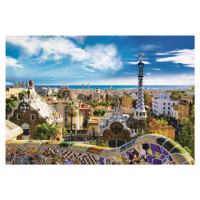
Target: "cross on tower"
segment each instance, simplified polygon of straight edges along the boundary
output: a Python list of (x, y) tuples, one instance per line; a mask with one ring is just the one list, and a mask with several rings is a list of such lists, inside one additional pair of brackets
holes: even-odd
[(23, 104), (23, 106), (19, 108), (24, 110), (22, 111), (25, 112), (30, 108), (27, 106), (25, 105), (27, 104)]
[(142, 58), (144, 55), (143, 53), (142, 55), (142, 51), (138, 56), (140, 57), (140, 62), (142, 62)]

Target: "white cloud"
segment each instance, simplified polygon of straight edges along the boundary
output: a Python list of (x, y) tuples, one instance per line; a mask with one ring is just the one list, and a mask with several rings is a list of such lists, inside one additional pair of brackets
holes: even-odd
[(157, 55), (169, 55), (169, 53), (154, 53)]
[[(144, 79), (143, 84), (146, 85), (161, 85), (162, 82), (162, 85), (194, 85), (194, 77), (191, 76), (190, 78), (186, 79), (181, 78), (183, 79), (176, 78), (170, 75), (171, 76), (166, 76), (167, 75), (163, 76), (155, 77), (149, 76), (145, 76)], [(130, 76), (130, 79), (129, 77), (123, 78), (114, 78), (114, 77), (107, 80), (106, 80), (108, 85), (137, 85), (138, 83), (138, 79), (139, 78)], [(89, 84), (100, 85), (105, 85), (105, 80), (101, 80), (100, 79), (96, 80), (91, 80), (88, 82)], [(82, 83), (80, 82), (79, 82), (80, 84)]]
[(12, 58), (7, 56), (6, 59), (6, 66), (10, 67), (19, 68), (25, 68), (21, 65), (23, 64), (19, 64), (17, 59)]
[[(127, 62), (127, 64), (136, 65), (137, 65), (139, 61), (135, 61), (137, 62)], [(151, 63), (147, 61), (143, 61), (144, 64), (149, 64)]]
[(141, 50), (153, 50), (159, 48), (159, 46), (157, 45), (153, 45), (150, 44), (146, 45), (141, 45)]
[(87, 37), (85, 36), (74, 36), (73, 38), (80, 44), (84, 44), (85, 41)]
[(90, 57), (89, 58), (85, 63), (88, 65), (93, 67), (97, 69), (106, 70), (110, 69), (114, 71), (118, 71), (118, 70), (122, 69), (122, 64), (120, 56), (117, 55), (117, 50), (115, 45), (114, 44), (104, 45), (98, 44), (94, 46), (87, 46), (85, 49), (85, 51), (89, 53)]
[(19, 46), (25, 50), (29, 55), (36, 55), (38, 54), (41, 47), (41, 43), (40, 40), (39, 41), (36, 37), (22, 36), (7, 36), (6, 39), (6, 41), (15, 45)]
[(151, 73), (146, 73), (147, 75), (151, 75)]
[(188, 80), (193, 79), (194, 81), (194, 75), (182, 74), (178, 75), (176, 75), (176, 76), (172, 78), (174, 79), (178, 79), (176, 78), (181, 79), (190, 79)]
[(136, 74), (134, 73), (124, 72), (124, 74)]
[[(123, 68), (121, 58), (118, 54), (116, 46), (114, 44), (110, 44), (106, 45), (98, 44), (94, 46), (87, 46), (83, 49), (79, 47), (67, 38), (61, 37), (52, 37), (44, 38), (38, 37), (20, 36), (10, 36), (6, 38), (8, 42), (21, 47), (25, 52), (27, 52), (30, 57), (34, 55), (35, 56), (39, 56), (38, 59), (41, 63), (47, 60), (57, 60), (62, 59), (70, 55), (71, 60), (75, 62), (81, 62), (85, 65), (91, 66), (96, 69), (105, 70), (110, 70), (117, 71)], [(83, 41), (83, 38), (79, 38), (78, 41)], [(76, 39), (79, 37), (73, 37)]]
[(147, 69), (156, 70), (162, 70), (159, 68), (149, 68)]
[(13, 85), (13, 83), (7, 82), (6, 81), (6, 85)]
[(159, 58), (155, 61), (160, 62), (172, 62), (177, 64), (180, 63), (184, 65), (186, 67), (195, 67), (195, 58), (194, 53), (195, 55), (195, 50), (193, 49), (181, 49), (183, 50), (179, 50), (167, 52), (167, 53), (172, 56), (161, 58)]
[(85, 67), (82, 68), (88, 71), (93, 73), (94, 72), (96, 71), (89, 69)]

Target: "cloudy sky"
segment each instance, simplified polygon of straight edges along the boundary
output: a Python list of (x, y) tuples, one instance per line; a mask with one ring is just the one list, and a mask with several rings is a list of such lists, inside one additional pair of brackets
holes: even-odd
[(63, 84), (63, 83), (76, 85), (80, 84), (103, 85), (137, 85), (137, 81), (138, 69), (137, 64), (139, 59), (138, 54), (142, 51), (144, 55), (143, 59), (145, 64), (144, 69), (144, 85), (194, 85), (194, 67), (195, 62), (194, 53), (194, 36), (6, 36), (6, 83), (8, 84), (17, 81), (29, 81), (31, 78), (35, 84)]

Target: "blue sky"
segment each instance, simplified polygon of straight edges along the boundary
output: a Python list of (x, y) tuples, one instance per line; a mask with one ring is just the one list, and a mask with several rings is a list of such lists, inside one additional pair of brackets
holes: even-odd
[(17, 81), (29, 81), (31, 78), (35, 84), (63, 84), (63, 83), (76, 85), (80, 84), (103, 85), (137, 85), (138, 68), (137, 63), (139, 59), (138, 54), (142, 51), (144, 55), (143, 59), (145, 64), (144, 69), (144, 85), (194, 85), (194, 36), (6, 36), (6, 83), (8, 84)]

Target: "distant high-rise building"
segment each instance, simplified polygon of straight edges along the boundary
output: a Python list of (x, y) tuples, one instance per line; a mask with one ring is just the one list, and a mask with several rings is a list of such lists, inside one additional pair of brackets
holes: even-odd
[(87, 84), (87, 89), (89, 89), (89, 84)]
[(82, 91), (84, 88), (84, 84), (82, 84)]

